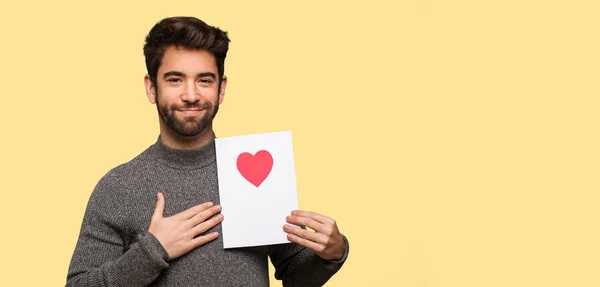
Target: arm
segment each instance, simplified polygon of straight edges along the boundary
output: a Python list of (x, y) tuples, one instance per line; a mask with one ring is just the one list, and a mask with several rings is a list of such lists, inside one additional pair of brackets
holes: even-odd
[[(169, 266), (167, 262), (187, 253), (193, 249), (217, 238), (218, 232), (201, 235), (224, 219), (222, 215), (212, 216), (221, 211), (220, 206), (213, 206), (211, 202), (198, 205), (170, 217), (163, 217), (165, 199), (161, 192), (157, 194), (156, 207), (151, 219), (149, 230), (135, 236), (135, 242), (127, 247), (124, 242), (123, 221), (127, 216), (119, 212), (130, 207), (131, 202), (125, 200), (111, 191), (118, 190), (102, 179), (91, 196), (84, 218), (78, 242), (72, 259), (67, 278), (67, 286), (146, 286), (153, 282), (160, 275), (161, 271)], [(118, 208), (125, 202), (125, 206)]]
[[(314, 213), (299, 211), (300, 215), (297, 213), (288, 218), (288, 222), (299, 225), (311, 227), (316, 232), (308, 232), (305, 227), (300, 228), (294, 227), (283, 227), (288, 234), (288, 238), (293, 242), (289, 244), (274, 245), (269, 247), (269, 255), (275, 268), (275, 278), (283, 281), (283, 285), (287, 287), (300, 286), (322, 286), (340, 269), (346, 260), (349, 252), (349, 246), (347, 238), (338, 231), (335, 221)], [(310, 218), (304, 216), (308, 215), (323, 220), (328, 220), (327, 224), (316, 225), (318, 222), (309, 222)]]
[(113, 199), (115, 187), (105, 179), (99, 182), (91, 196), (85, 213), (79, 237), (70, 265), (67, 277), (67, 286), (147, 286), (158, 277), (161, 271), (168, 267), (167, 258), (167, 253), (158, 240), (150, 232), (145, 232), (136, 236), (136, 242), (125, 247), (122, 235), (122, 226), (118, 226), (118, 221), (113, 217), (116, 212)]

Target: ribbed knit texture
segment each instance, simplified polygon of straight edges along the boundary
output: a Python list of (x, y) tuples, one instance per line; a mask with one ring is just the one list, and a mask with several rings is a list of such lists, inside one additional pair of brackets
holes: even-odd
[(174, 150), (164, 145), (160, 140), (132, 160), (109, 171), (98, 183), (89, 200), (76, 246), (67, 275), (67, 286), (258, 286), (269, 287), (268, 255), (276, 268), (276, 278), (282, 280), (285, 286), (322, 286), (342, 265), (346, 259), (349, 249), (346, 237), (346, 253), (340, 261), (324, 261), (309, 250), (293, 243), (249, 248), (223, 249), (221, 224), (206, 232), (218, 231), (220, 235), (217, 239), (197, 248), (178, 258), (169, 261), (166, 252), (158, 240), (147, 230), (156, 205), (156, 193), (163, 192), (166, 202), (164, 216), (171, 216), (201, 203), (210, 201), (219, 204), (215, 146), (214, 139), (206, 146), (198, 150)]

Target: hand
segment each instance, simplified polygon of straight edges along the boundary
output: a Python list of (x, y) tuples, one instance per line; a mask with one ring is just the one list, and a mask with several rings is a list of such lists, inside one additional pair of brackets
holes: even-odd
[(287, 238), (291, 241), (303, 246), (311, 249), (321, 258), (327, 260), (340, 260), (343, 256), (345, 252), (345, 244), (343, 237), (339, 231), (335, 220), (325, 216), (312, 212), (298, 210), (300, 211), (293, 211), (291, 216), (287, 216), (286, 222), (300, 226), (305, 226), (310, 228), (315, 231), (313, 232), (288, 224), (284, 225), (284, 231), (288, 234)]
[(219, 234), (216, 231), (206, 235), (198, 236), (219, 223), (224, 219), (222, 214), (211, 217), (221, 211), (221, 205), (213, 206), (213, 202), (207, 202), (193, 207), (170, 217), (163, 217), (165, 202), (164, 195), (158, 192), (157, 197), (156, 207), (151, 219), (149, 230), (160, 242), (168, 254), (169, 260), (174, 259), (183, 255), (195, 248), (205, 244), (217, 238)]

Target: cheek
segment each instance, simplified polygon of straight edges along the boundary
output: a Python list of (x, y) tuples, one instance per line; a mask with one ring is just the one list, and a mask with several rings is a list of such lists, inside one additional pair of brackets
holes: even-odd
[(169, 106), (163, 103), (157, 103), (157, 107), (158, 109), (160, 114), (164, 116), (169, 116), (171, 113)]
[(203, 99), (212, 103), (214, 103), (218, 101), (218, 95), (219, 95), (218, 91), (218, 87), (214, 86), (216, 87), (211, 87), (209, 88), (205, 87), (200, 89), (200, 95), (202, 95)]
[(168, 88), (162, 88), (160, 89), (156, 100), (159, 105), (170, 105), (178, 99), (180, 94), (181, 94), (178, 90), (170, 87), (166, 87)]

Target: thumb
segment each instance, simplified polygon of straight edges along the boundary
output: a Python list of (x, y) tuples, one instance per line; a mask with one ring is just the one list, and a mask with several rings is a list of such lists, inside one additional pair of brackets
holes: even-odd
[(157, 192), (157, 197), (156, 206), (152, 217), (155, 218), (163, 218), (164, 209), (165, 203), (164, 195), (160, 192), (158, 194)]

